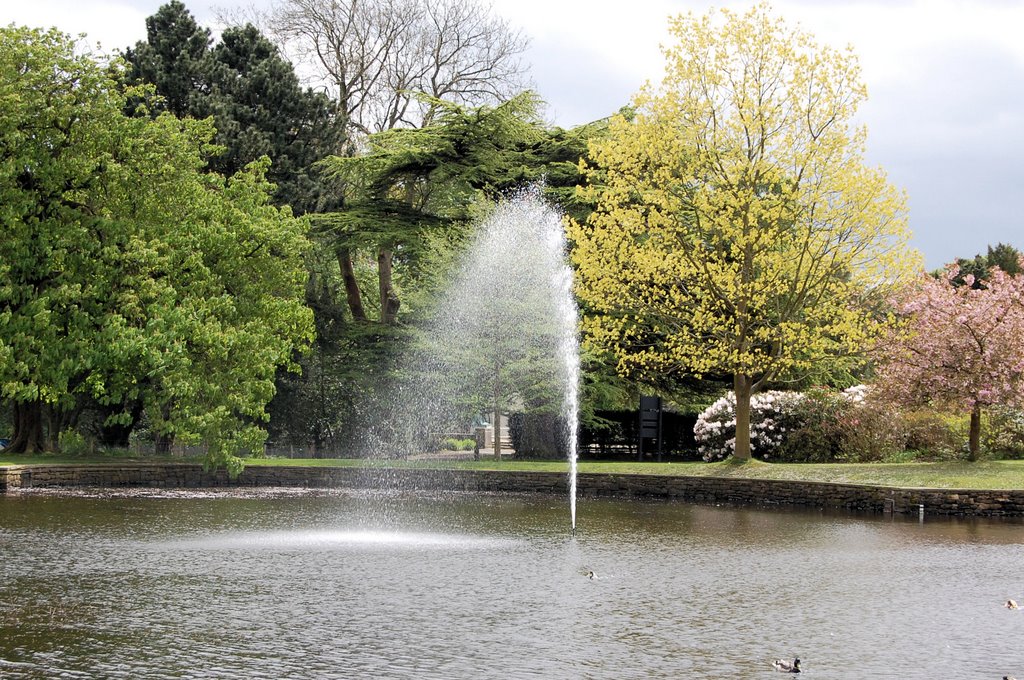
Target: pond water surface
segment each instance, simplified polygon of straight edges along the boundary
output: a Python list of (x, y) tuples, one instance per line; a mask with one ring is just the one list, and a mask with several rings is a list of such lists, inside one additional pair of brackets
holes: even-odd
[(0, 497), (0, 677), (35, 678), (771, 678), (771, 659), (799, 657), (808, 678), (996, 678), (1024, 674), (1024, 612), (1003, 608), (1008, 597), (1024, 602), (1024, 527), (1019, 522), (941, 520), (661, 503), (588, 500), (580, 503), (578, 536), (570, 538), (565, 499), (536, 495), (445, 495), (267, 491), (261, 492), (81, 494), (24, 492)]

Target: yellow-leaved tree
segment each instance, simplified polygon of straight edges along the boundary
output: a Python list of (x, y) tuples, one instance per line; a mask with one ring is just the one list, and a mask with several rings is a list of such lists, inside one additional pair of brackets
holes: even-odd
[(887, 320), (876, 304), (903, 273), (918, 271), (917, 256), (909, 249), (904, 195), (889, 184), (884, 173), (863, 163), (866, 131), (853, 123), (854, 112), (867, 95), (854, 54), (817, 45), (807, 33), (787, 26), (762, 4), (742, 15), (726, 11), (676, 17), (669, 23), (676, 45), (665, 49), (666, 74), (660, 88), (648, 85), (634, 98), (634, 117), (616, 116), (608, 136), (591, 143), (588, 192), (597, 207), (584, 224), (569, 221), (586, 342), (615, 355), (620, 372), (639, 376), (663, 372), (732, 375), (736, 398), (736, 459), (750, 458), (750, 396), (767, 382), (802, 377), (830, 358), (858, 356), (881, 334)]

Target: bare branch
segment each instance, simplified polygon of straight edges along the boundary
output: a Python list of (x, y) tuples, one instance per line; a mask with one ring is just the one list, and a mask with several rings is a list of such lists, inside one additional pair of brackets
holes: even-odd
[(355, 137), (395, 127), (417, 127), (428, 123), (436, 113), (431, 98), (472, 105), (506, 101), (525, 86), (525, 69), (519, 58), (527, 46), (526, 38), (502, 19), (493, 15), (489, 7), (470, 0), (284, 0), (272, 10), (266, 24), (286, 52), (301, 62), (334, 96), (355, 144)]

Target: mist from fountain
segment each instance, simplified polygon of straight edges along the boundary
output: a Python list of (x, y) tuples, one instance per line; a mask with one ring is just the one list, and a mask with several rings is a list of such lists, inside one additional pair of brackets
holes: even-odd
[(561, 215), (543, 200), (540, 187), (529, 188), (501, 201), (479, 224), (446, 292), (441, 297), (428, 322), (423, 324), (408, 358), (402, 362), (403, 378), (387, 390), (387, 406), (379, 406), (376, 420), (368, 425), (362, 448), (374, 457), (402, 457), (432, 449), (448, 433), (468, 433), (483, 414), (495, 411), (523, 413), (549, 426), (533, 430), (533, 445), (564, 453), (569, 463), (570, 517), (572, 530), (576, 525), (576, 476), (580, 371), (576, 305), (572, 293), (572, 273), (566, 258), (567, 248)]

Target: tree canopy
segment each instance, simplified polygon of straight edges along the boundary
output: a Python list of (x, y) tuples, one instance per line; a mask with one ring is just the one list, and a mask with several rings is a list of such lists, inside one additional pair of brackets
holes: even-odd
[(276, 46), (251, 25), (225, 28), (215, 46), (208, 30), (200, 27), (181, 1), (172, 0), (147, 19), (147, 39), (126, 50), (125, 58), (132, 66), (131, 81), (152, 84), (162, 99), (148, 104), (155, 112), (168, 111), (179, 117), (212, 118), (216, 130), (214, 141), (223, 151), (209, 156), (209, 168), (229, 177), (264, 155), (272, 160), (267, 177), (275, 184), (274, 199), (278, 205), (289, 205), (298, 214), (334, 206), (332, 194), (315, 173), (314, 163), (341, 150), (345, 133), (332, 101), (323, 93), (302, 87), (291, 63), (282, 56)]
[[(266, 23), (278, 40), (326, 83), (334, 98), (335, 114), (345, 137), (345, 146), (336, 154), (348, 157), (359, 156), (369, 147), (375, 157), (385, 141), (369, 137), (394, 129), (427, 127), (445, 112), (445, 102), (475, 107), (491, 105), (513, 98), (521, 88), (523, 68), (518, 58), (527, 45), (521, 35), (483, 4), (464, 0), (368, 0), (285, 0), (271, 10)], [(367, 204), (341, 209), (334, 222), (346, 222), (344, 238), (333, 241), (352, 318), (358, 322), (370, 319), (358, 282), (364, 270), (375, 269), (380, 307), (379, 319), (385, 326), (396, 323), (400, 301), (394, 275), (395, 263), (403, 260), (402, 246), (410, 246), (410, 239), (394, 236), (396, 230), (419, 229), (424, 223), (424, 216), (407, 197), (383, 198), (372, 219), (352, 220)], [(407, 145), (412, 138), (404, 136), (399, 142)], [(379, 170), (362, 163), (371, 173)]]
[[(495, 105), (468, 107), (440, 100), (433, 104), (439, 111), (428, 127), (385, 130), (368, 137), (365, 153), (354, 156), (333, 156), (322, 162), (328, 173), (345, 191), (343, 208), (316, 218), (323, 235), (336, 246), (346, 281), (347, 298), (354, 320), (369, 319), (351, 262), (351, 252), (369, 249), (377, 253), (380, 321), (392, 325), (397, 319), (399, 296), (392, 279), (394, 259), (413, 267), (432, 244), (431, 232), (464, 231), (479, 200), (494, 201), (504, 193), (542, 178), (549, 167), (556, 170), (555, 199), (566, 198), (566, 186), (580, 178), (576, 168), (587, 139), (599, 126), (587, 126), (586, 131), (545, 130), (538, 114), (539, 101), (534, 93), (527, 92)], [(580, 203), (569, 203), (579, 212)]]
[(239, 451), (259, 446), (265, 406), (273, 394), (275, 369), (292, 364), (295, 353), (311, 341), (311, 314), (303, 305), (305, 223), (270, 205), (266, 158), (227, 179), (204, 170), (214, 131), (209, 121), (180, 120), (167, 111), (154, 118), (124, 114), (129, 98), (145, 109), (151, 100), (147, 91), (122, 87), (125, 66), (119, 59), (104, 65), (75, 52), (73, 41), (61, 34), (13, 27), (0, 30), (0, 219), (5, 237), (0, 244), (0, 396), (15, 405), (14, 450), (52, 449), (60, 435), (90, 403), (107, 406), (107, 422), (134, 421), (138, 404), (157, 436), (209, 443), (213, 460), (224, 463)]
[(995, 405), (1019, 405), (1024, 402), (1024, 273), (1008, 274), (996, 266), (984, 281), (976, 282), (972, 274), (963, 274), (956, 265), (950, 265), (941, 278), (924, 275), (901, 291), (894, 299), (894, 305), (905, 321), (877, 350), (879, 387), (897, 402), (914, 406), (931, 405), (971, 414), (968, 447), (970, 459), (976, 460), (979, 452), (982, 409)]
[[(972, 258), (956, 258), (955, 262), (958, 272), (952, 281), (957, 285), (964, 285), (965, 281), (969, 275), (972, 279), (972, 286), (980, 289), (996, 268), (1012, 276), (1022, 272), (1020, 262), (1023, 254), (1010, 244), (1000, 243), (993, 247), (989, 245), (985, 254), (977, 254)], [(933, 273), (934, 278), (945, 278), (948, 268)]]
[[(458, 264), (481, 216), (489, 214), (490, 202), (512, 189), (546, 176), (545, 196), (581, 216), (586, 214), (587, 204), (574, 198), (572, 189), (582, 179), (577, 165), (589, 139), (606, 129), (601, 122), (570, 130), (544, 129), (538, 117), (536, 96), (525, 92), (505, 102), (473, 108), (442, 101), (433, 122), (427, 127), (394, 129), (371, 135), (361, 156), (333, 156), (322, 163), (326, 171), (345, 191), (342, 205), (334, 212), (313, 216), (314, 229), (325, 248), (312, 259), (309, 302), (317, 312), (318, 338), (314, 356), (305, 359), (303, 376), (286, 378), (280, 397), (275, 400), (276, 436), (281, 443), (345, 446), (355, 440), (348, 427), (358, 420), (357, 411), (366, 407), (367, 396), (404, 372), (397, 360), (415, 335), (415, 328), (432, 316), (445, 289), (454, 282)], [(332, 269), (327, 256), (332, 255), (338, 266)], [(493, 375), (493, 362), (485, 370)]]
[(660, 87), (647, 86), (634, 100), (635, 117), (614, 117), (609, 136), (591, 144), (590, 195), (598, 205), (587, 221), (570, 224), (579, 295), (588, 311), (584, 326), (589, 343), (612, 352), (621, 371), (638, 375), (661, 372), (697, 375), (731, 373), (737, 400), (736, 457), (749, 458), (749, 401), (751, 393), (769, 381), (794, 378), (830, 357), (858, 355), (885, 327), (873, 308), (881, 293), (909, 267), (904, 196), (887, 183), (883, 171), (866, 167), (862, 159), (867, 132), (853, 125), (853, 115), (866, 96), (854, 55), (816, 45), (809, 35), (774, 18), (763, 4), (742, 15), (728, 12), (681, 16), (669, 22), (675, 44), (665, 50), (666, 74)]

